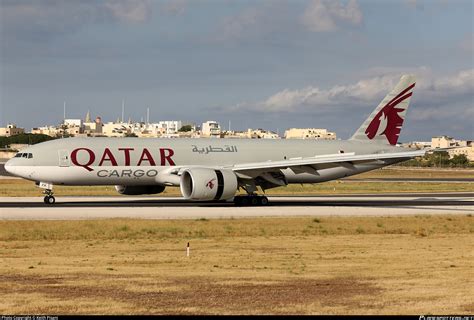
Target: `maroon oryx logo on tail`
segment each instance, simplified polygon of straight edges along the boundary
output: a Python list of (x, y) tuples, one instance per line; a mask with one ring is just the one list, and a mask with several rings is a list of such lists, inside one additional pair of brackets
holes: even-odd
[(384, 134), (391, 145), (396, 145), (404, 119), (398, 114), (406, 110), (402, 108), (396, 108), (397, 105), (412, 96), (412, 90), (416, 84), (414, 83), (401, 92), (384, 106), (376, 115), (367, 128), (365, 132), (368, 138), (372, 139), (377, 136)]
[(206, 185), (206, 187), (207, 187), (212, 190), (214, 188), (215, 184), (214, 181), (216, 180), (215, 178), (210, 180), (209, 180)]

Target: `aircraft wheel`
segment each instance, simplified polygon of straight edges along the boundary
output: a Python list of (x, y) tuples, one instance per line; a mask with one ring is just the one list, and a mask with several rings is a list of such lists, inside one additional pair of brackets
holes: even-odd
[(44, 200), (45, 204), (47, 204), (51, 205), (55, 203), (55, 197), (53, 196), (47, 196), (43, 198), (45, 199)]
[(265, 196), (264, 196), (260, 198), (260, 203), (263, 207), (264, 206), (268, 205), (268, 201), (269, 202), (267, 197)]
[(255, 206), (259, 205), (259, 201), (260, 202), (258, 197), (251, 197), (250, 202), (251, 205)]
[(240, 206), (242, 201), (242, 198), (239, 196), (235, 196), (234, 199), (234, 203), (236, 206)]
[(240, 201), (240, 205), (245, 206), (249, 204), (249, 198), (244, 196), (245, 197), (242, 197)]

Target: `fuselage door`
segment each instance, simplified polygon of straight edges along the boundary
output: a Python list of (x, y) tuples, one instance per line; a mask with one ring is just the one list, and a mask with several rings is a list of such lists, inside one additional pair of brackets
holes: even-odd
[(62, 167), (68, 167), (70, 166), (69, 151), (67, 150), (60, 150), (58, 151), (59, 155), (59, 166)]

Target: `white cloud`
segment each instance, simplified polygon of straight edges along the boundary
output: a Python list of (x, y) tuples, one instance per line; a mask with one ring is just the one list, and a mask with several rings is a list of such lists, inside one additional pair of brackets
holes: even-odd
[(269, 34), (280, 34), (291, 28), (294, 23), (294, 18), (289, 12), (289, 2), (285, 1), (261, 1), (258, 5), (250, 6), (235, 14), (229, 16), (223, 17), (219, 23), (214, 35), (212, 36), (213, 40), (222, 41), (248, 39), (256, 38), (261, 39)]
[(346, 26), (360, 26), (363, 21), (363, 15), (356, 0), (349, 0), (345, 6), (341, 1), (331, 0), (332, 1), (323, 0), (312, 0), (301, 17), (301, 22), (309, 31), (316, 32), (326, 32), (333, 31)]
[[(333, 108), (350, 106), (355, 107), (363, 107), (369, 104), (375, 106), (398, 82), (402, 73), (396, 72), (392, 69), (387, 69), (392, 71), (386, 71), (377, 76), (372, 76), (351, 84), (334, 86), (328, 89), (311, 86), (299, 89), (284, 89), (257, 103), (240, 103), (227, 109), (231, 111), (250, 110), (256, 109), (262, 112), (279, 112), (316, 111), (329, 107)], [(434, 106), (462, 100), (470, 100), (470, 108), (473, 108), (474, 92), (474, 69), (466, 69), (452, 75), (434, 76), (429, 68), (423, 67), (411, 72), (417, 75), (417, 82), (414, 94), (419, 105), (426, 106)]]
[(111, 14), (119, 20), (124, 22), (133, 23), (138, 23), (146, 21), (151, 17), (151, 6), (152, 8), (151, 0), (109, 0), (104, 2), (105, 8), (109, 9)]
[(164, 2), (161, 7), (163, 11), (167, 14), (175, 16), (181, 15), (185, 12), (186, 8), (188, 5), (188, 0), (169, 0), (165, 2)]
[(94, 1), (61, 1), (57, 0), (37, 1), (10, 1), (6, 0), (0, 2), (0, 13), (4, 35), (12, 38), (33, 37), (38, 39), (38, 36), (47, 37), (74, 31), (88, 24), (95, 23), (109, 23), (113, 22), (134, 23), (138, 23), (146, 21), (151, 17), (152, 7), (151, 0), (116, 0)]

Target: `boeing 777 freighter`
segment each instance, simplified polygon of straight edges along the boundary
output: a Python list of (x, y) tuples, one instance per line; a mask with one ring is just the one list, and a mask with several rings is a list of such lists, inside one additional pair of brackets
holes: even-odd
[[(45, 192), (44, 203), (54, 205), (53, 185), (114, 185), (119, 193), (127, 195), (158, 194), (164, 191), (166, 186), (179, 186), (184, 198), (193, 201), (233, 200), (237, 205), (265, 205), (269, 202), (265, 196), (256, 194), (259, 186), (262, 191), (293, 183), (318, 183), (346, 177), (404, 161), (425, 154), (424, 150), (416, 151), (396, 146), (415, 85), (415, 76), (404, 75), (396, 86), (383, 100), (351, 138), (345, 141), (299, 140), (197, 139), (165, 139), (111, 138), (71, 138), (54, 140), (31, 146), (23, 150), (5, 164), (5, 168), (9, 173), (35, 182)], [(248, 196), (234, 196), (239, 189), (244, 189)]]

